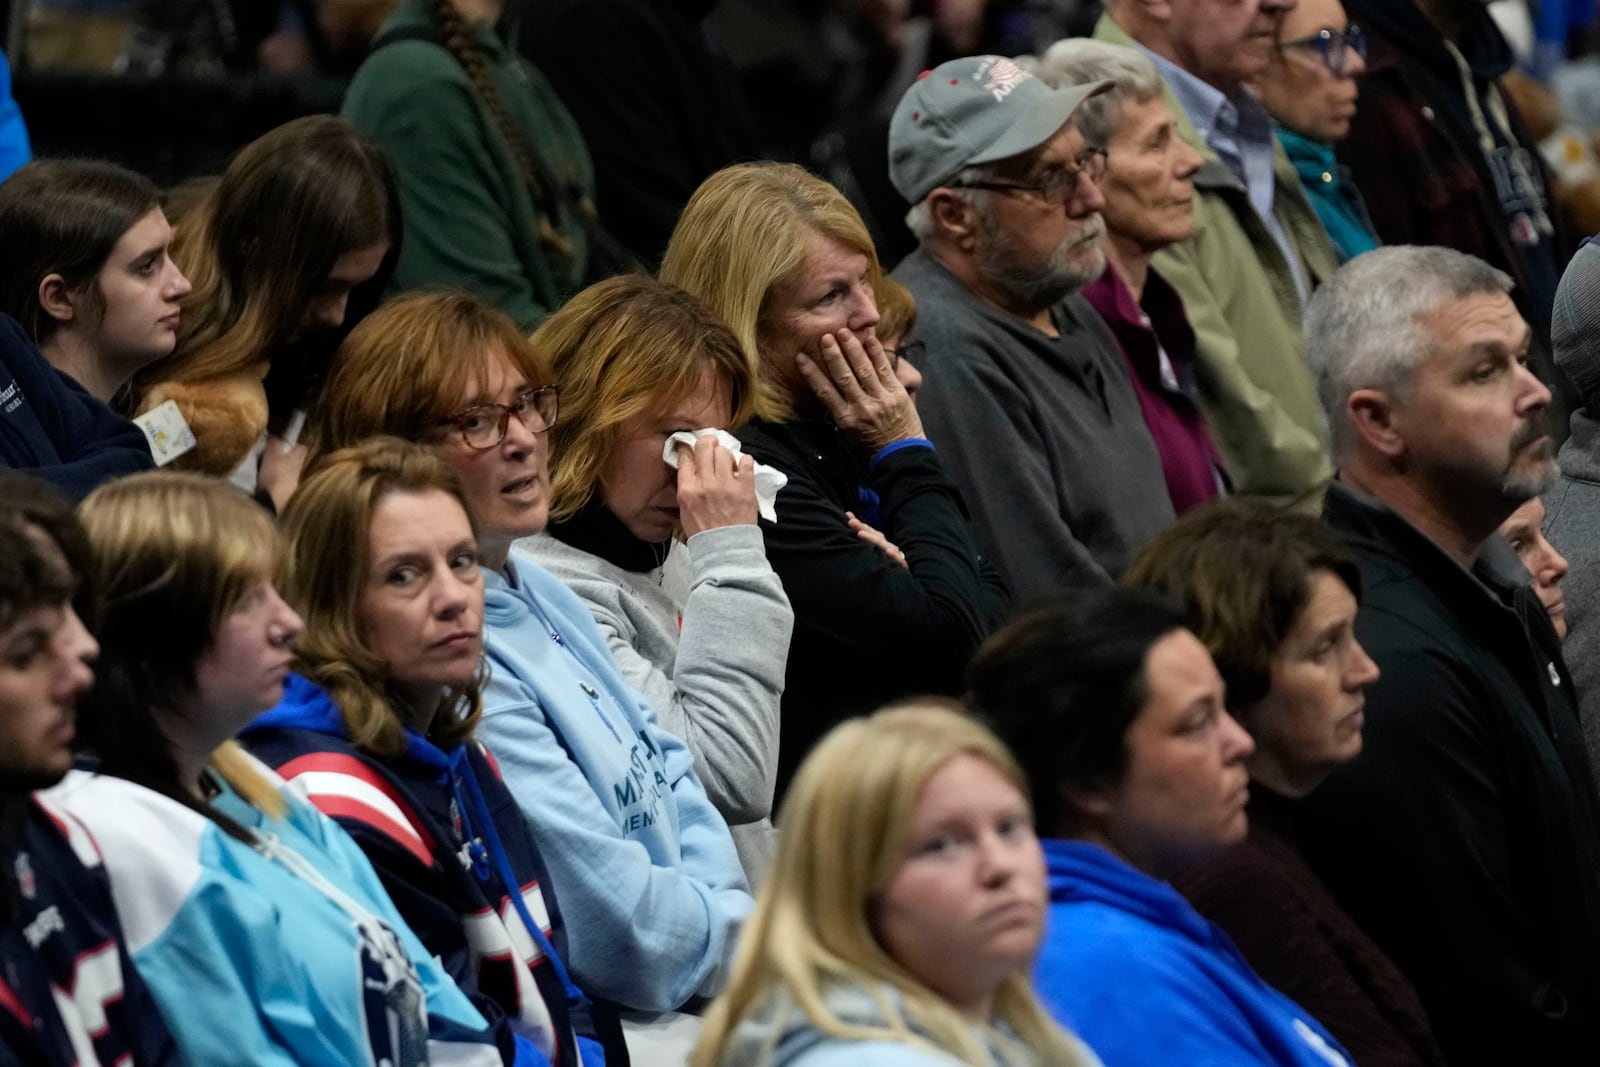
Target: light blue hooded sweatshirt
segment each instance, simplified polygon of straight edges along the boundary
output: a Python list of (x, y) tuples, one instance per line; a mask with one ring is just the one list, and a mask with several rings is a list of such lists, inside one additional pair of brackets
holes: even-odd
[(753, 903), (730, 833), (692, 769), (693, 757), (682, 741), (661, 728), (649, 703), (623, 681), (588, 608), (565, 586), (520, 551), (514, 551), (503, 572), (485, 569), (485, 648), (491, 672), (479, 735), (491, 751), (528, 822), (567, 920), (568, 965), (581, 986), (592, 995), (643, 1012), (671, 1011), (696, 996), (715, 996), (726, 980), (738, 932)]

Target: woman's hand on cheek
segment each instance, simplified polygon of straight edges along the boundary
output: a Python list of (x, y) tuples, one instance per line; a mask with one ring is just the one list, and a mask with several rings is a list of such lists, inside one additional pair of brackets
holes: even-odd
[(869, 335), (865, 344), (850, 330), (842, 330), (834, 335), (825, 335), (820, 342), (818, 360), (801, 353), (795, 363), (803, 378), (847, 437), (869, 455), (898, 440), (924, 435), (918, 414), (877, 338)]

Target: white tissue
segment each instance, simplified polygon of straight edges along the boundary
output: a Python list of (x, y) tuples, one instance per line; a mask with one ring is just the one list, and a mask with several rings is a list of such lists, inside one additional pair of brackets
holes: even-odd
[[(786, 485), (788, 480), (785, 474), (769, 466), (756, 462), (754, 466), (755, 489), (760, 517), (770, 522), (777, 522), (775, 503), (778, 491)], [(681, 431), (671, 435), (665, 445), (662, 458), (667, 465), (676, 470), (678, 465), (677, 445), (681, 443), (693, 447), (697, 438), (708, 434), (713, 435), (721, 446), (731, 452), (736, 458), (742, 455), (742, 444), (735, 436), (721, 429), (704, 428), (693, 432)]]

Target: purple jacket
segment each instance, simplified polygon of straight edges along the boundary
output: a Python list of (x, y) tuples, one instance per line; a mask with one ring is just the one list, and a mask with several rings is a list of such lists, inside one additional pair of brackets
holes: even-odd
[[(1115, 269), (1110, 266), (1081, 292), (1110, 329), (1118, 342), (1148, 430), (1158, 449), (1173, 510), (1179, 514), (1215, 496), (1228, 485), (1222, 461), (1197, 400), (1194, 369), (1195, 341), (1179, 294), (1152, 269), (1149, 273), (1141, 303), (1137, 303)], [(1163, 368), (1162, 351), (1167, 357)]]

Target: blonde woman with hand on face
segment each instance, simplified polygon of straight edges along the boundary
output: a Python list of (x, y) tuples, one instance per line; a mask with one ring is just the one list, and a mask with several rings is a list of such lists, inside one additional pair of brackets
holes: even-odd
[[(535, 559), (574, 590), (591, 610), (625, 680), (649, 700), (666, 729), (686, 741), (710, 800), (729, 822), (747, 876), (757, 883), (775, 845), (771, 811), (778, 756), (778, 716), (793, 620), (788, 598), (766, 555), (759, 528), (754, 461), (725, 447), (714, 432), (739, 428), (749, 416), (756, 388), (753, 364), (729, 329), (694, 297), (644, 275), (625, 275), (591, 286), (562, 307), (533, 335), (532, 344), (551, 363), (564, 405), (551, 434), (551, 520), (545, 531), (520, 543)], [(669, 441), (681, 433), (700, 436), (674, 445), (676, 471), (663, 456)]]
[(748, 925), (728, 990), (714, 1003), (692, 1067), (957, 1067), (1099, 1067), (1099, 1061), (1080, 1042), (1051, 1022), (1035, 997), (1027, 974), (1042, 936), (1046, 902), (1044, 865), (1021, 770), (993, 735), (945, 701), (912, 701), (836, 727), (815, 746), (794, 779), (782, 810), (784, 832), (771, 875)]
[(796, 618), (782, 704), (778, 794), (812, 744), (842, 718), (918, 693), (959, 691), (961, 667), (1009, 603), (1004, 583), (981, 553), (959, 494), (948, 480), (920, 418), (877, 335), (880, 268), (868, 229), (836, 188), (794, 165), (754, 163), (726, 168), (705, 181), (684, 210), (663, 261), (661, 277), (698, 297), (723, 319), (760, 367), (754, 418), (738, 432), (746, 452), (789, 478), (776, 500), (776, 521), (761, 522), (767, 553), (792, 602)]

